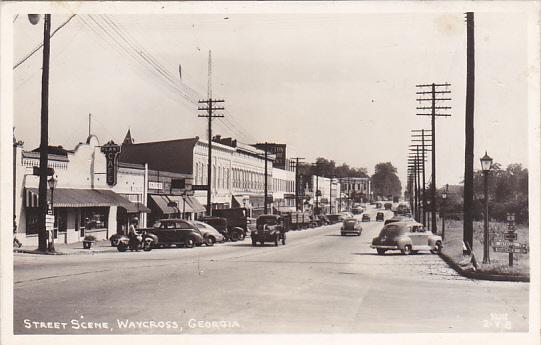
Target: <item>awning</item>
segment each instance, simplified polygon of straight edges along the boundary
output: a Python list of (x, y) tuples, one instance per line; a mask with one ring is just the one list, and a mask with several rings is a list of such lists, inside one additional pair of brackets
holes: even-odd
[(186, 199), (187, 204), (189, 204), (192, 210), (193, 211), (187, 211), (185, 212), (190, 212), (197, 213), (206, 212), (206, 208), (202, 205), (201, 204), (195, 197), (191, 196), (187, 196)]
[[(150, 195), (151, 198), (163, 214), (172, 214), (185, 212), (186, 213), (199, 213), (207, 211), (199, 202), (195, 197), (191, 196), (186, 196), (185, 199), (179, 195)], [(176, 203), (176, 206), (169, 206), (173, 203)]]
[[(110, 190), (82, 189), (59, 188), (54, 190), (53, 206), (57, 208), (74, 207), (101, 207), (120, 206), (126, 208), (126, 209), (134, 207), (132, 202), (125, 198)], [(25, 203), (26, 207), (38, 207), (39, 203), (39, 192), (37, 188), (26, 188), (25, 197)], [(51, 198), (51, 190), (49, 188), (46, 193), (49, 201)], [(147, 212), (143, 210), (142, 212)]]
[(265, 200), (263, 195), (259, 196), (249, 196), (249, 200), (250, 204), (253, 208), (263, 208), (264, 206), (264, 200)]
[(274, 207), (274, 209), (278, 212), (284, 213), (291, 212), (295, 212), (297, 211), (295, 207), (288, 206), (284, 206), (280, 207)]
[(127, 213), (141, 213), (139, 212), (149, 213), (152, 211), (151, 210), (143, 204), (138, 202), (130, 202), (129, 204), (125, 204), (121, 205), (120, 206), (126, 209)]

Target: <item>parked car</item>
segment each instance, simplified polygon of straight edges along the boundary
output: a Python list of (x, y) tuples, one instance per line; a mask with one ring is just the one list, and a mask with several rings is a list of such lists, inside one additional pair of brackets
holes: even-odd
[(246, 208), (229, 208), (225, 209), (220, 209), (212, 210), (212, 216), (222, 217), (227, 219), (227, 223), (228, 235), (225, 237), (233, 241), (243, 241), (245, 238), (248, 230), (248, 226), (247, 221), (248, 212)]
[(382, 212), (377, 212), (376, 217), (376, 221), (384, 221), (384, 213)]
[(233, 242), (244, 239), (246, 233), (244, 228), (238, 227), (230, 227), (227, 218), (223, 217), (211, 216), (207, 216), (200, 219), (205, 223), (208, 224), (217, 230), (217, 231), (224, 236), (225, 240), (229, 240)]
[(224, 236), (216, 229), (212, 226), (203, 222), (199, 221), (190, 221), (195, 224), (203, 236), (205, 245), (209, 246), (213, 246), (215, 242), (224, 242), (225, 240), (225, 236)]
[(328, 214), (327, 217), (331, 225), (332, 224), (342, 222), (345, 218), (349, 218), (349, 216), (345, 216), (344, 214), (340, 213), (338, 214)]
[(251, 236), (252, 242), (252, 246), (256, 246), (258, 241), (262, 245), (266, 242), (274, 242), (275, 247), (281, 241), (284, 246), (286, 243), (286, 233), (289, 229), (283, 217), (278, 215), (263, 214), (256, 218), (256, 229), (252, 232)]
[(153, 247), (168, 246), (174, 245), (178, 246), (182, 245), (187, 248), (192, 248), (196, 245), (204, 244), (204, 237), (195, 224), (182, 219), (163, 219), (155, 223), (153, 227), (141, 229), (145, 231), (149, 234), (153, 234), (158, 238), (157, 243), (153, 243)]
[(393, 203), (385, 203), (384, 206), (385, 210), (391, 210), (393, 205), (391, 204)]
[(362, 216), (362, 222), (370, 222), (371, 220), (370, 215), (365, 213)]
[(439, 253), (443, 246), (441, 237), (433, 234), (425, 229), (423, 225), (417, 222), (396, 222), (385, 225), (378, 236), (372, 239), (371, 248), (376, 249), (378, 254), (382, 255), (388, 250), (400, 250), (402, 254), (407, 255), (422, 250), (428, 250), (434, 254)]
[(343, 221), (343, 224), (341, 228), (341, 236), (344, 236), (348, 234), (354, 234), (358, 236), (360, 236), (362, 232), (362, 228), (359, 221), (355, 218), (351, 217), (353, 218), (348, 218)]
[(382, 207), (382, 203), (378, 202), (375, 204), (376, 208), (377, 209), (383, 208)]

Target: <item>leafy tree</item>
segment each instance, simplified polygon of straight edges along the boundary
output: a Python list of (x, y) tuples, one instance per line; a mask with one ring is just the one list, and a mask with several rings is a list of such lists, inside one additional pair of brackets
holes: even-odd
[(389, 161), (384, 163), (378, 163), (375, 167), (375, 172), (371, 179), (372, 188), (374, 195), (379, 196), (385, 197), (390, 195), (397, 196), (401, 195), (401, 189), (402, 191), (401, 183), (397, 175), (397, 170)]

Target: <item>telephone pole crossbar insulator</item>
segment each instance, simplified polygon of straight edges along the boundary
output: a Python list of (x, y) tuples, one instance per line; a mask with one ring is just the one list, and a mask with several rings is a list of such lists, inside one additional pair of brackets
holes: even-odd
[(450, 86), (452, 85), (448, 83), (444, 83), (442, 84), (419, 84), (415, 86), (418, 87), (433, 87), (431, 86), (439, 87), (446, 86)]
[[(446, 91), (433, 91), (435, 92), (429, 91), (421, 91), (415, 93), (417, 94), (447, 94), (452, 92), (448, 90), (444, 90)], [(430, 100), (432, 100), (431, 98)]]
[(447, 117), (452, 115), (450, 114), (422, 114), (418, 113), (415, 115), (422, 116), (440, 116)]

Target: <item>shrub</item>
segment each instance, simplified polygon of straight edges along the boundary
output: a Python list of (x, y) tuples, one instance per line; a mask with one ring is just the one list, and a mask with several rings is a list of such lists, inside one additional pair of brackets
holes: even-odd
[(97, 238), (93, 235), (87, 235), (84, 237), (84, 241), (95, 241), (96, 239)]

